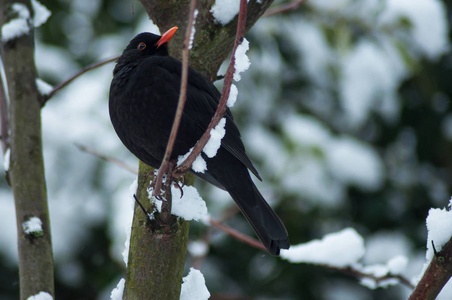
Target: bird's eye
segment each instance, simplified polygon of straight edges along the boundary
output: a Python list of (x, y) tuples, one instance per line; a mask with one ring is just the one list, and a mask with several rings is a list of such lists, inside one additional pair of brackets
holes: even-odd
[(138, 50), (144, 50), (146, 48), (146, 44), (144, 42), (140, 42), (137, 47)]

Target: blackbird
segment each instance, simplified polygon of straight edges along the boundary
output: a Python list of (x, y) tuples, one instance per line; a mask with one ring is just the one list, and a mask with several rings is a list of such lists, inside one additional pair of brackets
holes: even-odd
[[(121, 141), (136, 157), (153, 168), (159, 168), (163, 158), (173, 122), (180, 92), (182, 62), (168, 55), (168, 42), (178, 28), (174, 27), (161, 36), (149, 33), (142, 33), (133, 38), (120, 56), (114, 69), (109, 98), (109, 111), (112, 124)], [(279, 255), (281, 248), (288, 249), (290, 245), (287, 232), (281, 220), (267, 203), (254, 184), (248, 170), (261, 180), (257, 171), (246, 154), (239, 131), (234, 122), (232, 114), (228, 108), (225, 115), (226, 121), (226, 132), (216, 156), (212, 158), (202, 155), (207, 164), (207, 170), (203, 173), (192, 171), (195, 175), (228, 192), (235, 201), (270, 254)], [(193, 68), (189, 68), (186, 102), (171, 159), (187, 153), (204, 133), (217, 107), (221, 95), (214, 85)]]

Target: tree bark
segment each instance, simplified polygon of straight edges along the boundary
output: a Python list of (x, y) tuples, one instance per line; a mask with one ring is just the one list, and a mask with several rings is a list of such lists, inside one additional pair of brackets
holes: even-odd
[(437, 252), (432, 259), (428, 267), (423, 276), (410, 296), (408, 300), (434, 300), (438, 295), (444, 286), (450, 279), (452, 275), (452, 238), (442, 247), (441, 251)]
[[(206, 76), (210, 81), (214, 81), (219, 68), (230, 53), (233, 48), (238, 19), (238, 15), (230, 22), (224, 26), (215, 22), (214, 18), (210, 10), (216, 0), (199, 0), (197, 8), (199, 12), (197, 18), (195, 39), (194, 37), (193, 47), (190, 53), (190, 65), (198, 71)], [(174, 26), (178, 26), (180, 32), (184, 33), (186, 30), (190, 0), (171, 1), (165, 0), (140, 0), (153, 22), (159, 27), (162, 33)], [(262, 0), (260, 4), (255, 0), (250, 0), (248, 4), (246, 24), (246, 31), (248, 31), (264, 13), (274, 0)], [(181, 48), (183, 44), (184, 34), (177, 34), (171, 39), (170, 51), (171, 55), (180, 59), (181, 57)]]
[[(138, 205), (135, 205), (126, 278), (126, 285), (123, 299), (179, 299), (188, 238), (189, 222), (179, 219), (175, 216), (171, 215), (169, 220), (161, 220), (162, 215), (155, 215), (155, 219), (151, 222)], [(139, 168), (138, 185), (136, 197), (149, 213), (154, 209), (149, 200), (147, 190), (149, 186), (149, 179), (148, 174), (154, 170), (140, 161)], [(189, 184), (194, 184), (192, 180)]]
[[(54, 296), (54, 279), (53, 258), (47, 197), (42, 149), (40, 100), (36, 85), (36, 71), (34, 59), (34, 45), (33, 28), (29, 19), (29, 33), (2, 43), (2, 59), (5, 70), (10, 102), (11, 136), (11, 154), (9, 176), (15, 203), (18, 240), (20, 287), (21, 300), (43, 291)], [(18, 16), (12, 9), (12, 3), (23, 3), (32, 12), (30, 1), (0, 1), (1, 25)], [(38, 217), (42, 223), (42, 233), (36, 234), (26, 234), (22, 225), (32, 217)]]

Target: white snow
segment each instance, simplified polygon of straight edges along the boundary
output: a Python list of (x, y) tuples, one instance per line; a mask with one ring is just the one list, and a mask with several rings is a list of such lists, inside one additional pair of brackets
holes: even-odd
[(26, 234), (38, 233), (42, 232), (42, 221), (37, 217), (32, 217), (22, 224), (23, 229)]
[(210, 298), (210, 294), (206, 286), (204, 276), (200, 271), (193, 268), (190, 268), (189, 274), (183, 278), (183, 281), (181, 289), (180, 300), (206, 300)]
[(360, 125), (366, 120), (371, 111), (376, 110), (384, 110), (383, 116), (389, 120), (398, 114), (399, 108), (396, 99), (396, 95), (398, 84), (404, 77), (406, 72), (405, 68), (400, 65), (398, 54), (389, 52), (392, 49), (382, 49), (381, 45), (377, 45), (373, 41), (365, 40), (361, 40), (355, 48), (342, 59), (342, 75), (340, 79), (340, 99), (345, 113), (348, 126), (352, 127)]
[(12, 8), (13, 12), (17, 14), (17, 17), (11, 20), (7, 23), (2, 26), (2, 41), (5, 42), (19, 37), (28, 33), (30, 29), (29, 23), (30, 19), (30, 13), (26, 5), (21, 3), (13, 3)]
[(215, 22), (222, 24), (223, 26), (227, 24), (239, 13), (240, 5), (240, 0), (216, 0), (210, 11), (213, 15), (215, 20)]
[(380, 21), (384, 24), (395, 24), (401, 18), (408, 18), (412, 27), (412, 35), (419, 49), (425, 55), (430, 59), (436, 59), (442, 54), (446, 52), (450, 47), (448, 40), (448, 28), (446, 12), (447, 11), (443, 2), (438, 0), (416, 0), (415, 6), (411, 0), (387, 0), (383, 11), (380, 17)]
[(39, 78), (36, 78), (36, 83), (38, 90), (39, 94), (45, 96), (43, 95), (48, 95), (53, 89), (53, 87), (51, 85)]
[(53, 300), (53, 298), (49, 293), (41, 291), (38, 294), (28, 297), (27, 300)]
[(112, 291), (110, 297), (111, 300), (122, 300), (123, 298), (123, 294), (125, 283), (125, 279), (123, 278), (121, 278), (117, 285)]
[(11, 154), (10, 148), (7, 148), (3, 158), (3, 166), (5, 171), (8, 171), (9, 170), (10, 162), (10, 152)]
[[(374, 190), (381, 186), (385, 174), (382, 159), (372, 146), (347, 136), (334, 136), (327, 127), (313, 117), (293, 114), (284, 119), (282, 123), (283, 132), (289, 139), (294, 148), (292, 157), (287, 157), (285, 161), (279, 162), (272, 172), (281, 177), (276, 171), (282, 167), (281, 173), (285, 174), (285, 179), (282, 183), (289, 190), (306, 195), (310, 198), (316, 198), (315, 202), (322, 199), (325, 204), (337, 204), (345, 193), (345, 186), (354, 185), (364, 190)], [(258, 145), (267, 152), (270, 147)], [(249, 143), (253, 147), (254, 138)], [(266, 160), (272, 160), (269, 156)], [(330, 187), (325, 190), (325, 186)], [(278, 143), (274, 140), (273, 144)]]
[(434, 255), (434, 249), (433, 251), (432, 240), (437, 252), (441, 251), (443, 246), (452, 238), (452, 197), (449, 202), (448, 208), (441, 209), (437, 209), (431, 208), (427, 217), (426, 221), (427, 231), (427, 242), (426, 261), (420, 274), (413, 280), (415, 285), (421, 279), (424, 273), (427, 269)]
[[(30, 29), (30, 13), (26, 5), (21, 3), (13, 3), (12, 8), (13, 12), (17, 14), (17, 17), (11, 20), (7, 23), (2, 26), (2, 41), (5, 42), (19, 37), (28, 33)], [(34, 12), (33, 24), (36, 28), (45, 23), (48, 18), (51, 14), (49, 10), (44, 6), (37, 1), (36, 0), (32, 0), (32, 4)]]
[[(126, 238), (124, 244), (124, 249), (122, 253), (123, 260), (127, 268), (129, 252), (130, 245), (131, 231), (132, 221), (130, 217), (129, 217), (127, 221), (125, 222), (126, 226), (125, 230), (126, 232)], [(138, 185), (137, 179), (135, 179), (131, 185), (129, 189), (130, 193), (130, 198), (132, 199), (134, 194), (136, 194)], [(126, 210), (128, 215), (133, 215), (133, 208), (129, 206)], [(133, 203), (135, 203), (135, 201), (133, 198)]]
[(316, 119), (310, 116), (300, 115), (292, 115), (287, 117), (284, 121), (283, 126), (284, 131), (294, 142), (298, 142), (305, 147), (317, 147), (321, 146), (323, 147), (329, 143), (332, 138), (327, 127)]
[(360, 284), (370, 289), (375, 289), (379, 287), (381, 287), (385, 288), (391, 285), (396, 285), (400, 283), (398, 279), (394, 278), (390, 278), (379, 282), (378, 283), (374, 280), (371, 278), (363, 278), (360, 280)]
[[(377, 264), (365, 266), (362, 266), (359, 264), (354, 265), (353, 267), (358, 270), (362, 272), (373, 276), (379, 278), (383, 277), (389, 274), (396, 275), (400, 274), (405, 271), (408, 264), (408, 258), (404, 256), (400, 255), (392, 258), (385, 264)], [(373, 278), (363, 278), (359, 281), (362, 285), (367, 287), (370, 289), (375, 289), (379, 287), (386, 287), (392, 285), (396, 285), (400, 283), (397, 278), (390, 278), (386, 280), (376, 282)]]
[[(207, 165), (205, 161), (202, 157), (201, 155), (198, 155), (193, 163), (191, 167), (192, 170), (196, 172), (203, 173), (207, 170)], [(178, 165), (182, 164), (185, 160), (191, 153), (192, 152), (194, 147), (193, 147), (184, 155), (180, 155), (178, 158), (178, 160), (177, 165)]]
[(337, 267), (344, 267), (353, 265), (364, 256), (365, 251), (363, 238), (352, 228), (347, 228), (342, 231), (325, 235), (321, 240), (314, 240), (304, 244), (294, 245), (288, 250), (281, 250), (281, 257), (293, 263), (304, 263), (325, 264)]
[(216, 154), (221, 145), (221, 141), (224, 136), (226, 132), (225, 127), (226, 122), (226, 118), (222, 118), (217, 125), (217, 126), (210, 131), (210, 137), (203, 150), (203, 151), (209, 158), (213, 158)]
[(437, 252), (441, 251), (442, 247), (451, 239), (452, 235), (452, 211), (449, 205), (449, 209), (430, 209), (426, 222), (428, 232), (427, 243), (427, 249), (426, 256), (427, 262), (430, 262), (433, 257), (434, 253), (432, 245), (432, 240), (434, 244)]
[(388, 269), (389, 273), (394, 274), (401, 274), (406, 268), (408, 264), (408, 258), (405, 256), (399, 255), (401, 256), (397, 256), (389, 260), (386, 265)]
[(45, 23), (49, 17), (50, 17), (51, 13), (46, 7), (36, 0), (32, 0), (32, 5), (34, 13), (33, 21), (34, 27), (38, 27)]
[(235, 84), (231, 84), (229, 96), (227, 102), (227, 106), (229, 107), (233, 107), (237, 99), (238, 94), (238, 90), (236, 85)]
[(201, 257), (206, 255), (209, 249), (209, 248), (206, 242), (204, 241), (190, 241), (188, 245), (188, 250), (191, 255), (195, 257)]
[(194, 39), (196, 31), (196, 22), (199, 11), (196, 9), (195, 8), (193, 15), (193, 25), (192, 25), (188, 48), (189, 50), (192, 49)]
[(248, 69), (251, 63), (246, 53), (249, 49), (249, 43), (247, 39), (243, 37), (243, 40), (241, 44), (236, 48), (235, 57), (235, 65), (234, 63), (235, 71), (233, 77), (236, 82), (240, 81), (241, 80), (241, 76), (240, 74)]
[(339, 138), (332, 140), (329, 149), (326, 153), (329, 167), (332, 173), (339, 180), (345, 183), (354, 184), (366, 190), (375, 190), (379, 188), (383, 182), (384, 175), (383, 168), (383, 164), (377, 152), (370, 146), (350, 137), (339, 137)]
[[(182, 218), (187, 221), (193, 220), (198, 221), (203, 221), (208, 220), (209, 217), (206, 204), (204, 200), (200, 196), (198, 192), (195, 187), (191, 186), (182, 186), (183, 194), (182, 198), (180, 189), (173, 185), (171, 189), (172, 197), (172, 207), (171, 214)], [(162, 201), (157, 199), (154, 197), (150, 197), (151, 201), (155, 201), (155, 204), (158, 212), (161, 212)], [(150, 192), (149, 195), (153, 195)]]

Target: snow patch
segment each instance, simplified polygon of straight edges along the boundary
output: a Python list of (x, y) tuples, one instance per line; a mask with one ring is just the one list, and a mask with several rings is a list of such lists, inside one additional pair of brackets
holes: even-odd
[(429, 263), (433, 257), (434, 251), (432, 245), (433, 241), (436, 251), (441, 251), (442, 247), (451, 239), (452, 235), (452, 209), (451, 211), (452, 197), (449, 205), (449, 209), (430, 209), (426, 222), (428, 233), (426, 258)]
[(210, 158), (212, 158), (216, 156), (217, 152), (221, 145), (221, 141), (224, 136), (226, 132), (225, 127), (226, 122), (226, 118), (222, 118), (217, 125), (217, 126), (210, 131), (210, 137), (208, 141), (203, 150), (204, 153)]
[(205, 282), (204, 276), (200, 271), (193, 268), (190, 268), (189, 274), (183, 278), (183, 281), (181, 289), (180, 300), (206, 300), (210, 298), (210, 293), (207, 288)]
[(233, 77), (236, 82), (240, 81), (241, 80), (241, 76), (240, 74), (248, 69), (251, 63), (246, 53), (249, 49), (249, 43), (246, 38), (243, 38), (243, 40), (241, 44), (237, 46), (234, 57), (235, 59), (235, 71)]
[(191, 50), (192, 48), (195, 35), (196, 31), (196, 26), (195, 28), (197, 18), (199, 11), (196, 9), (195, 8), (193, 15), (193, 24), (191, 29), (191, 33), (190, 36), (188, 49)]
[(227, 24), (239, 13), (240, 5), (240, 0), (216, 0), (210, 11), (214, 17), (214, 21), (223, 25), (223, 26)]
[(53, 298), (49, 293), (41, 291), (38, 294), (28, 297), (27, 300), (53, 300)]
[(238, 90), (235, 84), (231, 84), (229, 96), (227, 102), (227, 106), (229, 107), (233, 107), (237, 99), (238, 94)]
[(5, 42), (19, 37), (28, 33), (30, 29), (29, 23), (30, 19), (30, 13), (26, 5), (21, 3), (14, 3), (12, 6), (12, 11), (17, 14), (17, 17), (11, 20), (7, 23), (2, 26), (2, 41)]
[(38, 27), (45, 23), (47, 20), (51, 15), (51, 13), (46, 7), (36, 0), (32, 0), (32, 5), (34, 13), (33, 21), (34, 27)]
[(39, 78), (36, 78), (36, 83), (39, 94), (43, 96), (50, 94), (50, 93), (53, 89), (53, 87), (51, 85)]
[(31, 217), (30, 219), (22, 224), (23, 229), (26, 234), (42, 234), (42, 221), (37, 217)]
[(31, 20), (33, 23), (34, 27), (38, 27), (46, 22), (49, 17), (51, 13), (46, 7), (41, 4), (36, 0), (32, 0), (32, 5), (34, 13), (34, 17), (32, 21), (30, 17), (30, 12), (25, 4), (19, 3), (14, 3), (12, 6), (12, 12), (17, 14), (17, 17), (13, 18), (7, 23), (2, 26), (2, 41), (6, 42), (10, 40), (15, 39), (23, 35), (28, 34), (31, 26)]
[(5, 171), (8, 171), (9, 170), (10, 162), (10, 152), (11, 154), (10, 148), (7, 148), (7, 149), (4, 155), (3, 160), (3, 166)]
[[(203, 173), (207, 170), (207, 165), (205, 161), (202, 157), (201, 155), (198, 155), (193, 163), (191, 167), (192, 170), (196, 172)], [(182, 155), (178, 156), (178, 160), (177, 164), (178, 166), (182, 164), (192, 152), (194, 147), (193, 147), (184, 155)]]
[(121, 278), (117, 285), (112, 291), (110, 297), (110, 299), (115, 300), (122, 300), (123, 298), (123, 294), (125, 283), (125, 279), (123, 278)]
[[(181, 198), (181, 191), (173, 185), (171, 189), (172, 199), (171, 214), (182, 218), (187, 221), (193, 220), (198, 221), (206, 221), (209, 217), (206, 204), (204, 200), (200, 196), (197, 190), (192, 186), (182, 186), (183, 195)], [(155, 204), (157, 211), (161, 212), (162, 201), (155, 198), (151, 196), (153, 192), (148, 191), (150, 198)]]
[(293, 263), (304, 263), (325, 264), (337, 267), (345, 267), (355, 265), (364, 255), (365, 251), (363, 238), (352, 228), (347, 228), (339, 232), (325, 235), (321, 240), (314, 240), (307, 243), (293, 246), (288, 250), (281, 250), (281, 257)]

